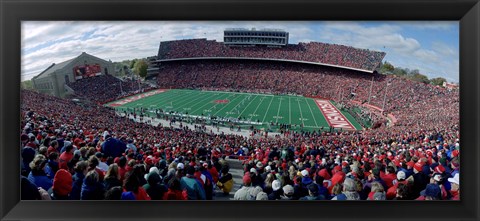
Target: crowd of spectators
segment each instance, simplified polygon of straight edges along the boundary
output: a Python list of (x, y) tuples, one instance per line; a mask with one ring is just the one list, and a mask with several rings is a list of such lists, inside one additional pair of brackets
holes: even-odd
[(122, 80), (116, 77), (109, 75), (101, 75), (93, 77), (85, 78), (66, 84), (75, 91), (75, 95), (80, 97), (84, 97), (94, 102), (101, 104), (116, 100), (121, 97), (127, 96), (138, 93), (138, 92), (148, 90), (152, 88), (149, 84), (145, 84), (134, 79), (124, 79)]
[[(458, 127), (459, 119), (459, 90), (449, 90), (428, 84), (416, 82), (393, 76), (384, 75), (376, 73), (372, 74), (360, 73), (356, 71), (305, 64), (282, 62), (256, 61), (184, 61), (180, 62), (166, 62), (162, 63), (157, 80), (158, 86), (164, 88), (188, 88), (218, 90), (233, 90), (247, 92), (267, 93), (296, 94), (306, 96), (325, 98), (348, 104), (354, 101), (364, 104), (369, 104), (384, 109), (383, 114), (392, 113), (398, 120), (397, 126), (407, 130), (414, 128), (442, 130), (442, 128)], [(377, 115), (372, 115), (373, 119), (378, 119)]]
[(207, 57), (226, 57), (249, 58), (276, 59), (294, 60), (301, 61), (315, 62), (359, 69), (373, 71), (380, 63), (385, 56), (384, 52), (371, 51), (367, 49), (361, 49), (342, 45), (317, 42), (293, 44), (290, 44), (284, 47), (267, 47), (263, 46), (247, 47), (236, 47), (228, 46), (220, 42), (214, 40), (198, 39), (188, 39), (184, 40), (167, 41), (161, 42), (158, 57), (159, 60), (168, 59), (184, 58)]
[[(381, 115), (392, 114), (399, 120), (393, 125), (359, 131), (313, 132), (291, 132), (270, 136), (256, 130), (248, 137), (203, 130), (155, 126), (118, 115), (115, 110), (99, 105), (129, 93), (138, 93), (138, 82), (133, 80), (122, 81), (112, 76), (106, 75), (79, 80), (68, 85), (80, 96), (95, 102), (80, 103), (22, 89), (21, 112), (21, 199), (84, 200), (211, 200), (216, 198), (215, 191), (227, 195), (233, 190), (234, 182), (226, 156), (242, 161), (244, 173), (240, 189), (234, 193), (234, 200), (458, 200), (460, 195), (459, 173), (460, 163), (459, 92), (387, 75), (362, 73), (344, 69), (288, 62), (268, 61), (226, 61), (162, 61), (157, 79), (158, 88), (187, 88), (281, 94), (293, 94), (331, 99), (349, 108), (359, 104), (368, 104), (384, 109)], [(281, 48), (227, 47), (214, 41), (200, 40), (162, 42), (159, 54), (160, 59), (210, 56), (275, 58), (321, 62), (371, 70), (385, 54), (343, 46), (318, 43), (302, 43)], [(378, 120), (378, 113), (372, 114), (362, 107), (360, 115), (370, 115)]]
[(226, 194), (232, 190), (233, 180), (228, 164), (223, 158), (227, 156), (238, 157), (244, 164), (244, 174), (242, 186), (234, 195), (234, 199), (247, 200), (259, 199), (270, 200), (383, 200), (397, 199), (438, 200), (459, 199), (460, 144), (458, 127), (449, 128), (440, 124), (433, 128), (404, 127), (400, 126), (353, 132), (296, 132), (268, 137), (259, 134), (249, 137), (193, 131), (185, 127), (179, 128), (154, 126), (118, 116), (114, 110), (94, 104), (80, 105), (70, 100), (62, 99), (22, 89), (21, 117), (22, 199), (87, 200), (115, 199), (130, 200), (176, 200), (215, 199), (215, 188)]

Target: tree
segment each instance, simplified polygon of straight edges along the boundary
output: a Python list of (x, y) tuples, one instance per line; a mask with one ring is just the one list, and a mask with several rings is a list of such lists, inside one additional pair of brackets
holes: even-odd
[(130, 69), (134, 68), (137, 61), (137, 59), (134, 59), (130, 61)]
[(33, 89), (33, 82), (31, 80), (27, 80), (22, 82), (21, 83), (21, 88), (24, 89)]
[(427, 76), (424, 75), (419, 73), (414, 74), (411, 78), (413, 80), (419, 82), (428, 83), (430, 82)]
[(386, 62), (382, 65), (382, 69), (381, 67), (382, 72), (392, 72), (395, 68), (393, 65), (387, 62)]
[(401, 76), (406, 76), (407, 74), (406, 70), (405, 70), (401, 68), (396, 68), (392, 71), (394, 75)]
[(438, 78), (434, 78), (429, 81), (434, 85), (443, 86), (443, 83), (446, 82), (446, 79), (441, 77), (436, 77)]
[(147, 75), (147, 71), (148, 65), (146, 61), (142, 59), (143, 60), (139, 60), (135, 63), (134, 70), (135, 74), (139, 75), (140, 77), (145, 78)]

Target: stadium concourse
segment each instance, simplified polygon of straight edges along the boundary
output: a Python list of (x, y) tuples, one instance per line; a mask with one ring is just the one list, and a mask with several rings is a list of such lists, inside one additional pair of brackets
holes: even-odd
[[(21, 115), (22, 199), (85, 200), (351, 200), (459, 200), (460, 141), (459, 122), (459, 91), (446, 89), (391, 76), (348, 69), (287, 61), (261, 60), (257, 58), (301, 60), (374, 71), (384, 54), (345, 46), (310, 43), (277, 48), (252, 47), (236, 49), (227, 49), (215, 42), (202, 40), (184, 40), (160, 44), (159, 59), (197, 58), (193, 60), (165, 61), (161, 63), (155, 86), (140, 85), (143, 91), (161, 88), (180, 88), (272, 94), (290, 94), (328, 99), (346, 107), (360, 108), (378, 123), (377, 127), (356, 131), (292, 131), (274, 134), (259, 130), (248, 131), (248, 135), (218, 130), (202, 122), (186, 123), (174, 118), (146, 118), (141, 108), (134, 114), (119, 112), (112, 108), (101, 105), (118, 99), (125, 95), (139, 93), (138, 88), (113, 86), (112, 78), (107, 75), (77, 81), (68, 86), (74, 89), (79, 100), (64, 99), (22, 89)], [(203, 57), (231, 57), (252, 58), (251, 60), (203, 59)]]

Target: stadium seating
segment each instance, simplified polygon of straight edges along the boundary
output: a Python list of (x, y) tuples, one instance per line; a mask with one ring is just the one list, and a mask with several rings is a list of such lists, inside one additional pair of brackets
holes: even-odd
[[(369, 102), (370, 88), (372, 86), (372, 96), (369, 103), (381, 108), (385, 97), (385, 113), (391, 113), (398, 118), (397, 126), (403, 126), (407, 128), (432, 129), (442, 125), (449, 127), (455, 126), (459, 121), (459, 90), (452, 91), (427, 84), (415, 82), (401, 78), (377, 74), (368, 74), (342, 69), (317, 66), (313, 65), (282, 62), (248, 61), (184, 61), (180, 62), (164, 62), (157, 78), (158, 86), (162, 88), (200, 88), (212, 90), (235, 90), (247, 92), (276, 93), (286, 94), (291, 93), (307, 96), (316, 96), (330, 99), (347, 101), (351, 99), (363, 103)], [(354, 97), (350, 97), (352, 93), (356, 93)]]
[[(245, 183), (252, 182), (252, 186), (258, 186), (268, 195), (268, 199), (305, 199), (311, 187), (310, 183), (318, 183), (326, 195), (309, 198), (339, 199), (342, 188), (348, 199), (374, 199), (377, 192), (386, 195), (386, 199), (458, 199), (458, 192), (450, 189), (452, 177), (458, 173), (460, 152), (459, 111), (459, 90), (450, 90), (389, 75), (373, 74), (339, 68), (280, 61), (240, 60), (194, 60), (162, 62), (156, 81), (158, 88), (188, 88), (278, 94), (293, 94), (331, 99), (349, 107), (367, 103), (382, 108), (385, 100), (385, 114), (393, 114), (398, 120), (394, 126), (358, 131), (316, 132), (285, 132), (280, 135), (270, 136), (260, 130), (253, 130), (250, 137), (228, 134), (218, 134), (200, 129), (191, 130), (187, 128), (157, 127), (118, 116), (113, 109), (98, 105), (138, 91), (138, 82), (131, 80), (122, 81), (112, 76), (107, 75), (79, 80), (68, 85), (80, 96), (95, 102), (78, 103), (69, 99), (62, 99), (28, 90), (22, 90), (21, 117), (22, 163), (26, 166), (33, 160), (28, 151), (54, 158), (48, 151), (61, 152), (67, 142), (74, 144), (75, 161), (70, 160), (66, 166), (74, 176), (78, 176), (74, 163), (78, 161), (88, 161), (90, 173), (102, 173), (95, 165), (94, 154), (107, 164), (119, 163), (124, 157), (129, 163), (120, 169), (125, 177), (121, 184), (123, 193), (128, 194), (131, 183), (146, 185), (152, 167), (156, 167), (162, 177), (157, 185), (168, 185), (169, 191), (179, 198), (171, 198), (171, 194), (162, 199), (183, 199), (181, 189), (175, 189), (175, 181), (195, 177), (207, 195), (207, 174), (217, 181), (222, 170), (227, 178), (226, 162), (220, 159), (226, 155), (244, 162)], [(319, 43), (302, 43), (281, 48), (267, 48), (260, 50), (250, 47), (227, 47), (214, 41), (194, 39), (168, 42), (162, 42), (159, 54), (160, 59), (203, 57), (240, 57), (286, 59), (318, 62), (371, 70), (382, 60), (384, 54), (345, 46)], [(107, 142), (110, 136), (117, 140), (118, 145), (128, 147), (125, 156), (114, 159), (102, 159), (102, 144)], [(296, 188), (292, 196), (276, 196), (272, 186), (273, 179), (280, 180), (280, 186), (288, 190), (290, 184)], [(433, 184), (441, 186), (441, 196), (421, 196), (431, 175)], [(403, 180), (400, 172), (417, 177), (415, 182), (409, 183)], [(348, 179), (354, 179), (357, 185), (356, 191), (347, 191), (353, 182)], [(139, 197), (139, 193), (132, 190), (134, 199), (147, 199), (150, 197)], [(97, 199), (110, 198), (109, 194), (97, 194)], [(360, 115), (365, 116), (370, 114), (368, 109), (362, 108)], [(62, 141), (62, 145), (54, 148), (52, 140)], [(22, 169), (22, 175), (28, 176), (28, 165)], [(54, 171), (55, 159), (50, 159), (48, 163)], [(397, 188), (402, 188), (399, 183), (406, 186), (407, 190), (396, 192)], [(377, 121), (383, 120), (377, 112), (373, 117)], [(281, 179), (269, 174), (272, 170), (278, 173)], [(436, 181), (435, 172), (441, 175), (440, 181)], [(142, 84), (141, 88), (148, 90), (151, 86)], [(185, 171), (196, 172), (186, 177)], [(120, 83), (125, 94), (121, 95)], [(55, 184), (54, 177), (47, 177)], [(208, 167), (208, 173), (201, 168)]]
[(118, 98), (138, 93), (139, 90), (147, 90), (152, 89), (150, 85), (143, 83), (139, 84), (136, 80), (130, 79), (121, 80), (113, 76), (109, 75), (102, 75), (94, 77), (81, 79), (74, 82), (68, 83), (68, 86), (74, 90), (77, 97), (78, 96), (87, 98), (90, 100), (99, 103), (106, 103), (118, 99)]
[(189, 39), (187, 40), (180, 40), (161, 42), (158, 59), (194, 58), (205, 57), (227, 57), (250, 58), (279, 59), (314, 62), (372, 71), (379, 65), (386, 53), (355, 48), (348, 46), (315, 42), (308, 43), (290, 44), (283, 48), (263, 47), (229, 47), (220, 42), (212, 40), (200, 39)]

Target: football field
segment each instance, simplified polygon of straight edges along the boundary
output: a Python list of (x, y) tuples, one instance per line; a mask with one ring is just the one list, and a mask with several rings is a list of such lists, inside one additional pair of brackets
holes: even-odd
[[(130, 110), (134, 108), (146, 108), (149, 112), (154, 114), (156, 110), (161, 109), (166, 112), (173, 111), (193, 117), (204, 117), (213, 116), (231, 119), (240, 119), (242, 123), (257, 125), (257, 128), (265, 128), (272, 124), (287, 124), (292, 125), (292, 129), (299, 129), (302, 124), (304, 129), (309, 130), (328, 129), (332, 121), (327, 122), (326, 118), (319, 105), (314, 99), (298, 96), (276, 95), (244, 93), (213, 91), (208, 91), (177, 89), (173, 89), (150, 94), (135, 98), (127, 98), (106, 104), (121, 111)], [(341, 112), (350, 124), (357, 130), (363, 129), (348, 113)]]

